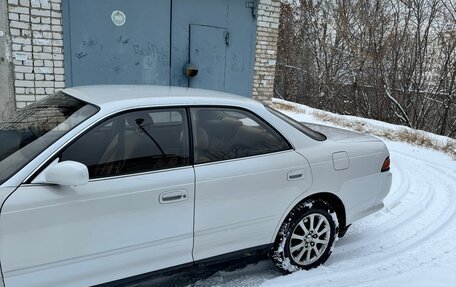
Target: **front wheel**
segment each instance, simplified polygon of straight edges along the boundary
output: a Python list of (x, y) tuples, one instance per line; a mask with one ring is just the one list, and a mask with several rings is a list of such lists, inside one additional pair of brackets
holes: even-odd
[(306, 270), (314, 268), (324, 263), (330, 255), (334, 244), (337, 239), (338, 229), (338, 222), (337, 215), (329, 204), (324, 201), (318, 200), (308, 200), (297, 205), (290, 213), (285, 220), (280, 229), (271, 252), (271, 258), (277, 268), (281, 271), (288, 273), (300, 270)]

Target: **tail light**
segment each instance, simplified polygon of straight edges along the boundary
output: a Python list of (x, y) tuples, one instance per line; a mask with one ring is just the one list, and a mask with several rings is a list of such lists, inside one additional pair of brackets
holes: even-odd
[(388, 156), (385, 160), (382, 166), (381, 171), (381, 172), (385, 172), (390, 170), (390, 157)]

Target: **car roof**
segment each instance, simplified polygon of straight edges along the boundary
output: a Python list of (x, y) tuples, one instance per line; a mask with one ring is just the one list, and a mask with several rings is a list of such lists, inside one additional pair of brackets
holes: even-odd
[(91, 86), (83, 86), (64, 89), (63, 92), (87, 102), (103, 107), (120, 105), (124, 107), (132, 107), (140, 105), (201, 105), (210, 104), (221, 105), (226, 104), (231, 105), (250, 106), (260, 104), (257, 102), (245, 97), (238, 96), (224, 92), (209, 90), (190, 88), (165, 86), (143, 85), (93, 85)]

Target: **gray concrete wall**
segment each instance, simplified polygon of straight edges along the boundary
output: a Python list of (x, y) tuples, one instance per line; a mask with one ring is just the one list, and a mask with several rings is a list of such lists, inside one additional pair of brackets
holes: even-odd
[(8, 15), (7, 6), (7, 2), (2, 0), (0, 3), (0, 73), (0, 122), (2, 122), (8, 118), (15, 110), (14, 90), (12, 73), (13, 69), (12, 57), (10, 47), (11, 47), (9, 30)]

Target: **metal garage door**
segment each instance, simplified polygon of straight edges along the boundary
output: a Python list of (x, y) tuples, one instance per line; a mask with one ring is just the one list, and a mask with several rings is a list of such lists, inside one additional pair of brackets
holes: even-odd
[(127, 1), (119, 0), (67, 0), (65, 10), (64, 21), (69, 23), (65, 26), (65, 67), (67, 86), (75, 86), (93, 84), (156, 84), (169, 85), (170, 48), (170, 0), (131, 0)]
[[(255, 1), (235, 0), (100, 0), (63, 0), (66, 86), (73, 86), (99, 84), (153, 84), (198, 87), (231, 92), (251, 97), (253, 77), (254, 54), (256, 37)], [(190, 62), (198, 70), (198, 74), (192, 78), (185, 77), (185, 69)]]

